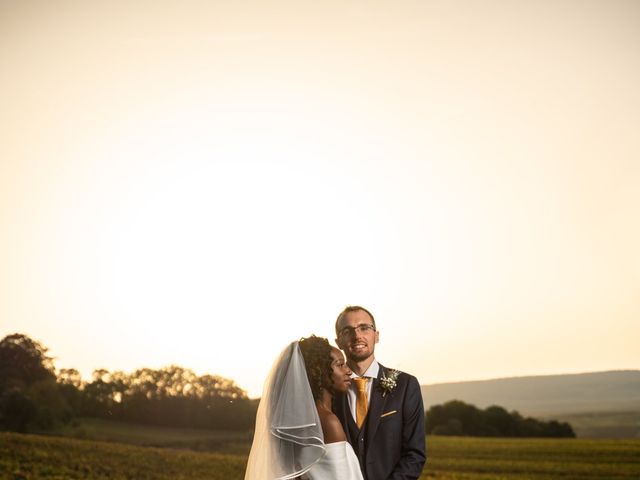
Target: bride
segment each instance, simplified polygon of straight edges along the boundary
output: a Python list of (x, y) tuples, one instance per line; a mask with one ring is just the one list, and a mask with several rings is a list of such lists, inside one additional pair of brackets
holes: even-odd
[(349, 389), (351, 372), (344, 359), (342, 352), (328, 343), (327, 339), (311, 336), (292, 343), (280, 354), (264, 384), (264, 389), (257, 413), (255, 433), (244, 480), (282, 480), (299, 478), (313, 480), (363, 480), (358, 460), (346, 437), (342, 425), (331, 409), (333, 395), (337, 392), (345, 392)]

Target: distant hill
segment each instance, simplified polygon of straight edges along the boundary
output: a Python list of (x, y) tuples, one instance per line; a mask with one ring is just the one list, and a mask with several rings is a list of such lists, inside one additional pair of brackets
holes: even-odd
[(571, 423), (579, 436), (588, 437), (640, 437), (640, 370), (625, 370), (590, 373), (517, 377), (475, 381), (435, 384), (422, 386), (422, 393), (426, 409), (433, 405), (440, 404), (453, 399), (459, 399), (482, 408), (492, 405), (500, 405), (509, 410), (516, 410), (524, 415), (539, 418), (553, 418)]

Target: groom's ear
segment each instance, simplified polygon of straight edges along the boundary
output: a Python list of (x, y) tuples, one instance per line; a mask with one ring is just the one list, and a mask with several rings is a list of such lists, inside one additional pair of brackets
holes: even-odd
[(379, 330), (376, 330), (375, 335), (375, 342), (376, 344), (379, 343)]

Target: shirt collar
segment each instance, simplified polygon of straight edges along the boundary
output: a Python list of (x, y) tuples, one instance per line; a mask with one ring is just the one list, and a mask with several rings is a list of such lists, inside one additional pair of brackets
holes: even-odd
[[(375, 379), (378, 377), (379, 369), (379, 363), (374, 358), (374, 360), (369, 367), (364, 373), (361, 377), (366, 377)], [(351, 378), (355, 378), (359, 376), (358, 375), (352, 372)]]

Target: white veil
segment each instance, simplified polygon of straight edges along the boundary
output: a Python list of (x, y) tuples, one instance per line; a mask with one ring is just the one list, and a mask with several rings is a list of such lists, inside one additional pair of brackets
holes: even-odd
[(264, 384), (263, 394), (257, 412), (254, 437), (245, 475), (245, 480), (281, 480), (292, 479), (306, 473), (324, 454), (326, 450), (319, 418), (306, 373), (304, 361), (297, 340), (284, 349), (274, 364)]

